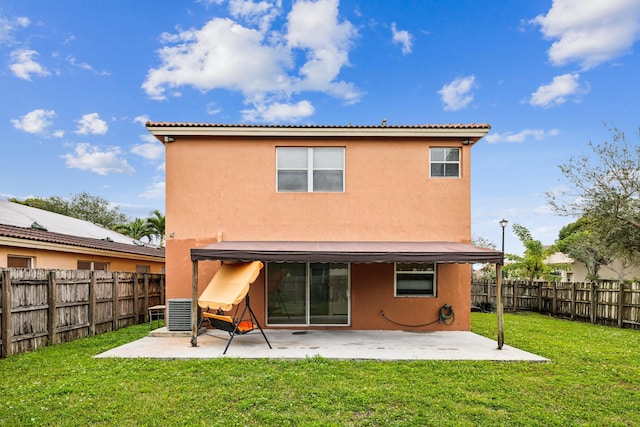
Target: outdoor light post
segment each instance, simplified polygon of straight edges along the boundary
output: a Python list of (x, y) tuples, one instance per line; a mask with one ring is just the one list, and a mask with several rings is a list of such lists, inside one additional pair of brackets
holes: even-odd
[[(498, 322), (498, 349), (502, 349), (504, 342), (503, 313), (502, 288), (502, 284), (504, 277), (503, 273), (504, 259), (504, 247), (505, 229), (508, 224), (508, 220), (502, 219), (499, 223), (502, 229), (502, 263), (496, 266), (496, 307)], [(515, 300), (515, 294), (514, 296), (514, 302)]]

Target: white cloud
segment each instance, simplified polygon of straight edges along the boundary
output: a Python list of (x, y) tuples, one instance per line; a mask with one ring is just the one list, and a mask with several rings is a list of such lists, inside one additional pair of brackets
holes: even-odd
[(44, 134), (51, 125), (52, 123), (51, 119), (53, 119), (56, 115), (55, 111), (52, 110), (36, 109), (20, 117), (20, 119), (12, 119), (11, 121), (15, 128), (33, 134)]
[(0, 45), (5, 44), (9, 44), (13, 42), (13, 37), (12, 33), (15, 31), (16, 27), (21, 27), (25, 28), (29, 26), (30, 22), (29, 18), (25, 17), (18, 17), (14, 19), (9, 19), (4, 17), (0, 15)]
[(585, 70), (629, 52), (633, 44), (640, 36), (640, 0), (607, 0), (595, 1), (573, 0), (554, 0), (551, 8), (546, 15), (539, 15), (530, 22), (540, 26), (540, 30), (546, 38), (555, 40), (547, 53), (553, 65), (563, 65), (573, 62), (579, 63)]
[(160, 100), (166, 98), (165, 89), (188, 85), (205, 92), (217, 88), (236, 90), (246, 94), (261, 93), (268, 91), (290, 86), (289, 78), (282, 70), (290, 65), (291, 60), (283, 46), (263, 46), (263, 35), (255, 30), (244, 27), (228, 19), (216, 18), (208, 22), (201, 30), (185, 30), (174, 37), (180, 41), (173, 46), (166, 46), (158, 52), (162, 62), (162, 66), (149, 71), (142, 87), (150, 98)]
[(397, 30), (396, 24), (394, 21), (391, 28), (392, 30), (392, 38), (393, 42), (402, 46), (402, 50), (403, 56), (412, 52), (412, 37), (410, 33), (404, 30)]
[(119, 147), (111, 147), (104, 151), (100, 151), (98, 147), (92, 146), (87, 143), (81, 143), (76, 145), (74, 153), (69, 153), (61, 157), (65, 159), (66, 167), (94, 172), (100, 175), (106, 175), (114, 173), (121, 173), (132, 174), (136, 171), (128, 164), (126, 160), (119, 157), (120, 153)]
[(151, 185), (146, 188), (144, 192), (139, 194), (138, 196), (145, 199), (153, 199), (155, 200), (160, 199), (164, 199), (166, 190), (166, 181), (161, 181), (163, 182), (158, 182)]
[(274, 103), (256, 106), (254, 109), (244, 110), (242, 112), (244, 120), (251, 121), (264, 121), (268, 122), (289, 121), (296, 121), (310, 116), (314, 114), (315, 110), (312, 104), (307, 101), (301, 101), (295, 104)]
[(28, 27), (30, 25), (30, 21), (28, 17), (19, 17), (17, 18), (16, 19), (16, 23), (20, 26), (24, 28)]
[(306, 52), (306, 63), (298, 70), (303, 80), (298, 80), (294, 86), (294, 90), (312, 90), (328, 93), (336, 97), (344, 99), (348, 102), (357, 102), (360, 95), (351, 83), (334, 81), (342, 67), (349, 65), (348, 54), (357, 32), (349, 21), (338, 22), (338, 0), (321, 0), (314, 2), (301, 0), (295, 3), (288, 17), (288, 31), (286, 38), (290, 49), (300, 48)]
[(529, 102), (532, 106), (536, 106), (546, 108), (562, 104), (566, 101), (569, 96), (579, 95), (587, 93), (589, 89), (588, 85), (580, 85), (580, 75), (576, 73), (571, 74), (566, 74), (554, 77), (552, 82), (547, 85), (542, 85), (532, 94)]
[[(213, 18), (201, 28), (181, 31), (176, 34), (164, 34), (160, 37), (164, 47), (158, 51), (161, 66), (149, 70), (142, 87), (151, 99), (162, 100), (169, 96), (175, 96), (176, 88), (188, 86), (204, 92), (216, 89), (224, 89), (241, 93), (246, 104), (254, 104), (254, 111), (263, 109), (266, 103), (273, 103), (276, 110), (280, 104), (291, 104), (291, 96), (304, 91), (314, 91), (328, 94), (350, 103), (357, 102), (361, 95), (352, 83), (336, 80), (343, 67), (348, 66), (348, 52), (357, 33), (350, 21), (339, 21), (337, 0), (299, 1), (294, 3), (288, 16), (284, 34), (270, 28), (277, 13), (281, 13), (281, 0), (261, 1), (247, 1), (231, 0), (230, 7), (234, 19), (246, 21), (245, 25), (230, 19)], [(293, 116), (281, 120), (295, 120), (299, 111), (292, 109)], [(296, 64), (296, 58), (302, 58), (301, 64)]]
[(33, 60), (33, 57), (37, 56), (38, 52), (26, 49), (19, 49), (10, 53), (10, 68), (16, 77), (30, 81), (32, 75), (45, 76), (50, 75), (50, 72)]
[(106, 122), (99, 118), (99, 113), (84, 114), (78, 122), (78, 127), (75, 133), (80, 135), (97, 134), (104, 135), (108, 130), (108, 126)]
[(211, 102), (206, 105), (206, 110), (207, 114), (211, 115), (215, 115), (221, 112), (222, 110), (222, 108), (214, 102)]
[(238, 19), (242, 19), (251, 24), (257, 25), (261, 32), (267, 32), (272, 23), (281, 13), (282, 4), (281, 0), (269, 1), (235, 0), (229, 0), (229, 6), (230, 12), (233, 17)]
[[(138, 144), (133, 146), (131, 150), (132, 153), (147, 159), (151, 160), (155, 160), (160, 159), (164, 157), (165, 151), (164, 147), (153, 135), (149, 135), (153, 141), (149, 141), (143, 144)], [(142, 135), (141, 139), (147, 140), (146, 135)]]
[(69, 64), (75, 67), (89, 71), (91, 71), (95, 74), (100, 75), (110, 75), (110, 73), (105, 71), (97, 71), (89, 64), (81, 62), (78, 62), (76, 58), (73, 56), (69, 55), (66, 59)]
[(142, 124), (140, 125), (145, 126), (148, 121), (149, 121), (149, 117), (146, 115), (139, 115), (134, 118), (133, 121), (135, 123)]
[(558, 129), (552, 129), (548, 131), (540, 129), (525, 129), (517, 133), (506, 132), (504, 133), (490, 133), (483, 139), (490, 143), (498, 143), (502, 142), (511, 143), (521, 143), (530, 138), (540, 141), (550, 137), (556, 136), (560, 133)]
[(446, 111), (456, 111), (466, 107), (473, 101), (473, 95), (471, 92), (475, 86), (475, 75), (469, 75), (471, 76), (457, 78), (450, 83), (444, 85), (440, 91), (437, 91), (440, 95)]

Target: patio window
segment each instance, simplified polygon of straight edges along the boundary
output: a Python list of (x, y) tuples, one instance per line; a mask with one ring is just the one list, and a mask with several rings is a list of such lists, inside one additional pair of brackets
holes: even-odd
[(349, 274), (349, 263), (300, 263), (284, 262), (284, 263), (267, 263), (267, 324), (271, 326), (278, 325), (288, 326), (293, 325), (303, 326), (314, 325), (348, 325), (350, 321), (349, 316), (350, 303)]
[(457, 148), (445, 148), (435, 147), (430, 149), (430, 177), (460, 177), (460, 150)]
[(436, 271), (434, 263), (395, 263), (395, 296), (400, 297), (410, 297), (414, 296), (427, 297), (436, 297)]
[(276, 165), (277, 171), (277, 192), (344, 192), (344, 147), (328, 147), (316, 148), (294, 147), (279, 147), (276, 149), (277, 155)]

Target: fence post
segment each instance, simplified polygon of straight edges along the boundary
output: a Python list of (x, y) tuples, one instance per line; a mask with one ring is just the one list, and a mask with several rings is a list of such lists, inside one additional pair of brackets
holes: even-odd
[(541, 313), (542, 313), (542, 281), (538, 282), (538, 312)]
[(624, 321), (623, 323), (624, 317), (624, 282), (620, 281), (619, 284), (618, 306), (618, 327), (621, 328), (623, 327)]
[(596, 284), (595, 282), (591, 282), (590, 291), (591, 292), (590, 297), (590, 317), (591, 323), (596, 323), (597, 318), (596, 309)]
[(113, 315), (112, 324), (112, 330), (114, 331), (118, 330), (118, 319), (119, 315), (118, 304), (118, 275), (115, 271), (112, 275), (112, 317)]
[(553, 281), (552, 284), (552, 315), (556, 317), (557, 311), (557, 282)]
[(89, 303), (88, 307), (89, 329), (89, 335), (94, 337), (96, 326), (96, 315), (95, 311), (96, 301), (96, 283), (97, 283), (94, 271), (90, 271), (89, 296), (88, 294)]
[(144, 315), (143, 322), (148, 322), (149, 312), (148, 307), (149, 309), (149, 273), (144, 273), (144, 279), (143, 283), (144, 291), (144, 312), (143, 310)]
[(133, 306), (133, 323), (134, 325), (139, 323), (138, 300), (137, 287), (138, 289), (138, 275), (137, 273), (133, 273), (132, 277), (133, 281), (132, 280)]
[(50, 270), (48, 273), (48, 296), (47, 300), (48, 306), (48, 344), (52, 345), (56, 343), (57, 315), (57, 309), (56, 302), (57, 304), (55, 272)]
[(160, 305), (165, 305), (165, 274), (162, 274), (160, 278)]
[(2, 352), (1, 357), (5, 358), (9, 355), (12, 332), (11, 327), (11, 279), (10, 270), (2, 270), (2, 287), (0, 304), (2, 308), (2, 317), (1, 321), (2, 337)]
[(571, 282), (571, 312), (570, 316), (571, 320), (574, 320), (575, 318), (576, 296), (576, 286), (575, 282)]

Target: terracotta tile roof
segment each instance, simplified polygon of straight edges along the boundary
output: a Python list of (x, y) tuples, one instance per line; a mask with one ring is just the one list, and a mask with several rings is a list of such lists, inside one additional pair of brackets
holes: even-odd
[(344, 128), (367, 129), (383, 129), (387, 128), (396, 129), (489, 129), (492, 127), (488, 124), (478, 124), (474, 123), (468, 124), (429, 124), (407, 125), (388, 125), (384, 124), (380, 125), (287, 125), (277, 124), (279, 125), (235, 124), (207, 123), (183, 122), (158, 122), (148, 121), (145, 127), (208, 127), (223, 128), (227, 127), (240, 128), (282, 128), (305, 129), (339, 129)]
[(4, 237), (44, 242), (63, 245), (87, 248), (145, 256), (150, 256), (165, 259), (165, 248), (152, 247), (121, 243), (105, 240), (75, 236), (22, 227), (0, 224), (0, 237)]

